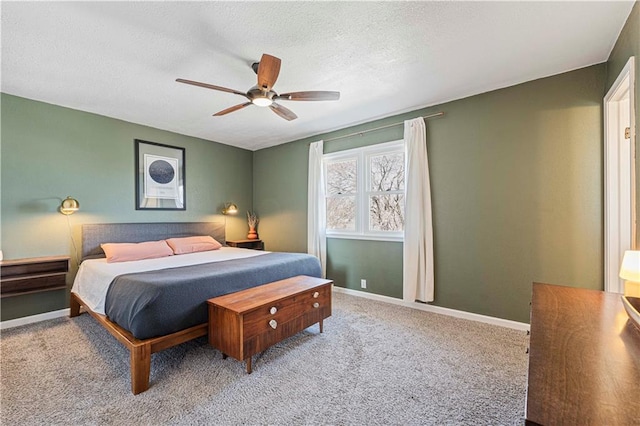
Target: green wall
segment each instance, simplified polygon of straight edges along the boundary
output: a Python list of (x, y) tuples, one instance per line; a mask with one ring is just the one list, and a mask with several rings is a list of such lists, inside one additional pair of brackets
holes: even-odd
[[(445, 117), (427, 120), (434, 214), (436, 278), (436, 305), (526, 322), (531, 281), (542, 281), (597, 289), (602, 288), (602, 98), (630, 56), (636, 56), (636, 76), (640, 76), (640, 6), (637, 1), (605, 65), (595, 66), (289, 143), (253, 153), (224, 145), (78, 111), (1, 94), (0, 246), (6, 259), (67, 253), (74, 256), (65, 217), (55, 212), (62, 198), (70, 194), (81, 201), (81, 211), (69, 218), (73, 236), (79, 245), (81, 223), (215, 220), (224, 201), (235, 201), (242, 211), (254, 207), (262, 217), (259, 231), (269, 250), (306, 252), (307, 161), (308, 143), (440, 111), (446, 112)], [(187, 210), (183, 212), (134, 211), (133, 140), (137, 138), (186, 148), (187, 182)], [(367, 279), (369, 292), (396, 297), (402, 297), (402, 249), (401, 243), (330, 239), (328, 243), (328, 273), (339, 286), (360, 290), (360, 278)], [(67, 292), (59, 291), (2, 299), (2, 321), (67, 307)], [(402, 125), (364, 135), (325, 143), (325, 153), (402, 138)], [(229, 218), (228, 233), (231, 238), (241, 238), (247, 230), (242, 216)], [(640, 123), (640, 84), (636, 84), (636, 123)], [(640, 189), (640, 161), (636, 175)]]
[[(252, 155), (250, 151), (101, 116), (13, 96), (2, 93), (1, 140), (1, 246), (5, 259), (65, 254), (75, 257), (66, 217), (56, 212), (61, 200), (69, 195), (79, 200), (82, 210), (68, 218), (74, 239), (80, 250), (81, 223), (187, 221), (225, 220), (220, 214), (224, 202), (234, 201), (242, 212), (252, 208)], [(135, 211), (134, 138), (185, 148), (187, 211)], [(1, 299), (1, 319), (6, 320), (68, 307), (68, 291), (62, 290)], [(247, 230), (243, 215), (228, 218), (227, 234), (231, 238), (243, 238)], [(76, 262), (72, 259), (72, 269), (77, 269)], [(67, 279), (70, 287), (74, 274)]]
[[(614, 46), (607, 62), (607, 80), (605, 94), (613, 84), (630, 57), (635, 55), (635, 115), (636, 131), (635, 140), (636, 152), (640, 154), (640, 137), (638, 137), (640, 122), (640, 4), (637, 0)], [(636, 161), (636, 206), (640, 206), (640, 161)], [(636, 233), (637, 247), (640, 247), (640, 232)], [(636, 222), (640, 225), (640, 208), (638, 208)]]
[[(603, 204), (602, 103), (607, 68), (601, 64), (571, 72), (475, 96), (254, 152), (254, 207), (261, 215), (261, 236), (271, 250), (306, 251), (307, 175), (308, 143), (440, 111), (446, 112), (444, 117), (427, 120), (429, 161), (431, 178), (435, 245), (435, 305), (524, 322), (528, 322), (531, 282), (538, 281), (597, 289), (602, 289)], [(328, 239), (327, 274), (338, 286), (360, 290), (360, 278), (368, 279), (367, 291), (400, 298), (402, 294), (402, 243)], [(325, 143), (325, 153), (402, 138), (403, 126)]]

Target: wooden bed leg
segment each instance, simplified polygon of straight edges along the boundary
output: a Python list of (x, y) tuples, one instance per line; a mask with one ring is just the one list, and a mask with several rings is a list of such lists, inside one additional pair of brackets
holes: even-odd
[(73, 318), (80, 315), (80, 308), (81, 304), (80, 303), (73, 293), (71, 293), (70, 296), (70, 312), (69, 317)]
[(131, 382), (131, 390), (134, 395), (146, 391), (149, 387), (150, 368), (151, 358), (151, 346), (150, 342), (145, 344), (138, 345), (131, 347), (130, 358)]

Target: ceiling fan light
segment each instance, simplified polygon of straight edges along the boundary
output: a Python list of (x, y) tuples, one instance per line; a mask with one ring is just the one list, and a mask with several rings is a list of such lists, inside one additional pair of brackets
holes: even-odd
[(252, 99), (252, 103), (257, 106), (264, 107), (270, 106), (273, 102), (272, 99), (270, 99), (266, 97), (259, 97)]

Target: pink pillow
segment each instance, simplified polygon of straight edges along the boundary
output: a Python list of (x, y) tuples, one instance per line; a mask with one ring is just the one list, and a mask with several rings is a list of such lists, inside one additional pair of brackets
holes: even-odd
[(100, 244), (106, 255), (108, 263), (131, 261), (164, 257), (174, 255), (172, 250), (167, 244), (165, 240), (153, 241), (137, 243), (110, 243)]
[(210, 236), (192, 236), (194, 237), (172, 238), (166, 240), (166, 241), (176, 255), (181, 254), (214, 250), (220, 249), (223, 245)]

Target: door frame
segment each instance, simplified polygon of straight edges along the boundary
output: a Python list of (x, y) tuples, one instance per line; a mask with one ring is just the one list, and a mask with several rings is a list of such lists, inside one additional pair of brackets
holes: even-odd
[[(635, 176), (636, 163), (635, 128), (635, 58), (631, 56), (604, 98), (604, 238), (605, 242), (604, 265), (604, 291), (619, 293), (623, 293), (623, 281), (618, 277), (620, 264), (625, 250), (636, 249), (636, 199)], [(630, 123), (630, 139), (626, 140), (620, 126), (627, 126), (621, 121)]]

